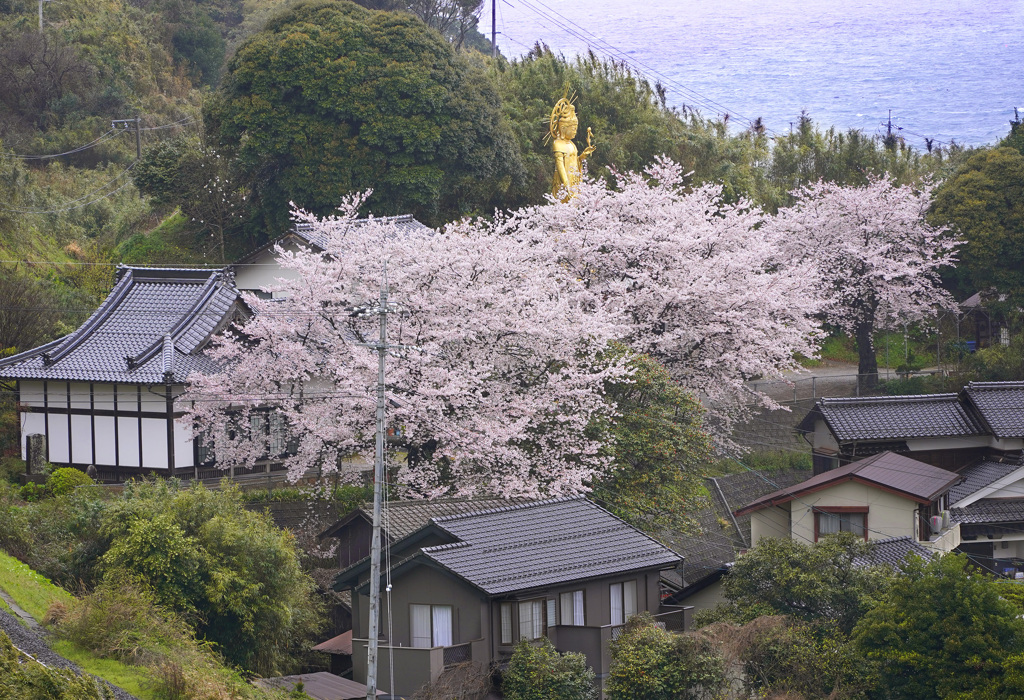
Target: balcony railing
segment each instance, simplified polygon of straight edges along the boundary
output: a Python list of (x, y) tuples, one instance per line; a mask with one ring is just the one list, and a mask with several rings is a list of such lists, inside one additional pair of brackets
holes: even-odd
[(445, 668), (454, 665), (471, 661), (472, 659), (472, 648), (471, 643), (465, 643), (443, 648), (443, 664)]

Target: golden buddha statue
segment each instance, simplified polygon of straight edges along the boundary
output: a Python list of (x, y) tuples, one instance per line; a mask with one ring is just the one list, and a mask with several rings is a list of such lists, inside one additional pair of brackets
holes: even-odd
[(572, 139), (576, 136), (579, 124), (572, 98), (566, 93), (556, 104), (552, 111), (549, 124), (549, 136), (552, 140), (552, 149), (555, 156), (555, 171), (552, 186), (552, 194), (566, 202), (572, 199), (581, 179), (582, 161), (592, 154), (596, 148), (592, 142), (593, 135), (591, 129), (587, 128), (587, 148), (580, 154)]

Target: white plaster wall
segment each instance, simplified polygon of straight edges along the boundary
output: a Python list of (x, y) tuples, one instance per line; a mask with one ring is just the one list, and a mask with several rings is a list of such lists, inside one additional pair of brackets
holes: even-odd
[(754, 547), (762, 537), (776, 538), (782, 538), (790, 536), (791, 520), (790, 503), (780, 505), (756, 511), (751, 514), (751, 543)]
[(71, 461), (82, 464), (92, 464), (92, 426), (91, 417), (86, 415), (71, 415), (72, 457)]
[(167, 425), (164, 419), (148, 419), (144, 418), (141, 422), (142, 426), (142, 444), (143, 448), (142, 465), (145, 469), (167, 469), (168, 465), (167, 452)]
[(819, 418), (815, 423), (815, 428), (813, 440), (815, 450), (823, 451), (838, 452), (839, 446), (824, 420)]
[(792, 503), (792, 535), (794, 539), (805, 542), (814, 541), (814, 515), (810, 508), (831, 506), (842, 507), (868, 506), (868, 539), (882, 539), (901, 536), (914, 536), (914, 513), (918, 505), (915, 501), (858, 482), (846, 481), (827, 489), (804, 495)]
[(43, 388), (42, 382), (35, 382), (23, 381), (19, 383), (20, 389), (20, 403), (28, 405), (42, 407), (44, 403)]
[(110, 411), (114, 410), (113, 392), (114, 384), (94, 384), (93, 391), (96, 410), (105, 410)]
[(118, 410), (125, 411), (135, 411), (139, 410), (138, 405), (138, 386), (129, 384), (117, 384), (117, 404)]
[(54, 462), (69, 462), (69, 440), (67, 415), (51, 415), (49, 422), (49, 431), (48, 435), (49, 451), (49, 461)]
[(722, 590), (722, 581), (720, 580), (712, 584), (689, 596), (680, 603), (683, 605), (692, 606), (698, 611), (713, 608), (726, 600)]
[(114, 466), (116, 462), (114, 428), (114, 418), (110, 416), (96, 416), (95, 421), (96, 449), (96, 465)]
[(89, 410), (91, 407), (91, 396), (90, 385), (85, 383), (70, 383), (71, 409), (82, 409)]
[(1023, 478), (1008, 484), (1003, 485), (997, 490), (984, 495), (985, 498), (1017, 498), (1024, 497), (1024, 478)]
[[(276, 255), (273, 251), (267, 251), (248, 263), (235, 267), (235, 284), (241, 290), (255, 292), (260, 291), (263, 287), (277, 284), (278, 278), (295, 279), (299, 276), (293, 270), (284, 270), (277, 264)], [(290, 244), (283, 247), (287, 250), (294, 251), (298, 249), (295, 245)], [(277, 292), (273, 296), (280, 299), (284, 294)]]
[(67, 408), (67, 392), (68, 388), (66, 382), (50, 381), (46, 383), (46, 392), (50, 408)]
[(909, 451), (923, 451), (970, 448), (988, 447), (991, 443), (991, 439), (987, 436), (976, 436), (972, 437), (946, 438), (912, 439), (907, 439), (906, 441)]
[(140, 466), (140, 461), (138, 435), (138, 420), (133, 417), (117, 417), (118, 431), (118, 446), (121, 466), (135, 467)]
[(175, 457), (175, 467), (177, 468), (194, 466), (194, 460), (192, 436), (191, 428), (181, 420), (175, 420), (174, 425)]
[(45, 415), (38, 413), (21, 413), (21, 453), (22, 459), (27, 459), (26, 442), (26, 436), (30, 434), (45, 434), (46, 430), (45, 421)]

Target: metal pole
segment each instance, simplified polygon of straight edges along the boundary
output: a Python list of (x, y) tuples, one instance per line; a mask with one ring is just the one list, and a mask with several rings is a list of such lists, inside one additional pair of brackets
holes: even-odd
[(492, 48), (492, 58), (496, 58), (497, 49), (496, 46), (496, 0), (492, 0), (492, 30), (491, 34)]
[(135, 130), (137, 150), (137, 159), (141, 159), (141, 119), (137, 116), (134, 121), (135, 121)]
[[(378, 353), (378, 375), (376, 421), (376, 437), (371, 551), (369, 629), (368, 649), (367, 700), (375, 700), (377, 693), (379, 615), (380, 605), (381, 515), (382, 485), (384, 474), (385, 396), (385, 354), (387, 350), (386, 317), (388, 312), (387, 301), (386, 272), (380, 294), (378, 313), (380, 319)], [(389, 688), (389, 692), (393, 692), (393, 688)]]

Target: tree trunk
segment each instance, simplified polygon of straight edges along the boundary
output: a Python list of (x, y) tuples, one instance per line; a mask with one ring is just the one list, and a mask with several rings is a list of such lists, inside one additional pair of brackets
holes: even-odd
[(858, 384), (860, 392), (868, 391), (876, 389), (879, 382), (877, 360), (873, 343), (873, 322), (863, 321), (856, 326), (856, 337), (859, 360), (858, 375)]

